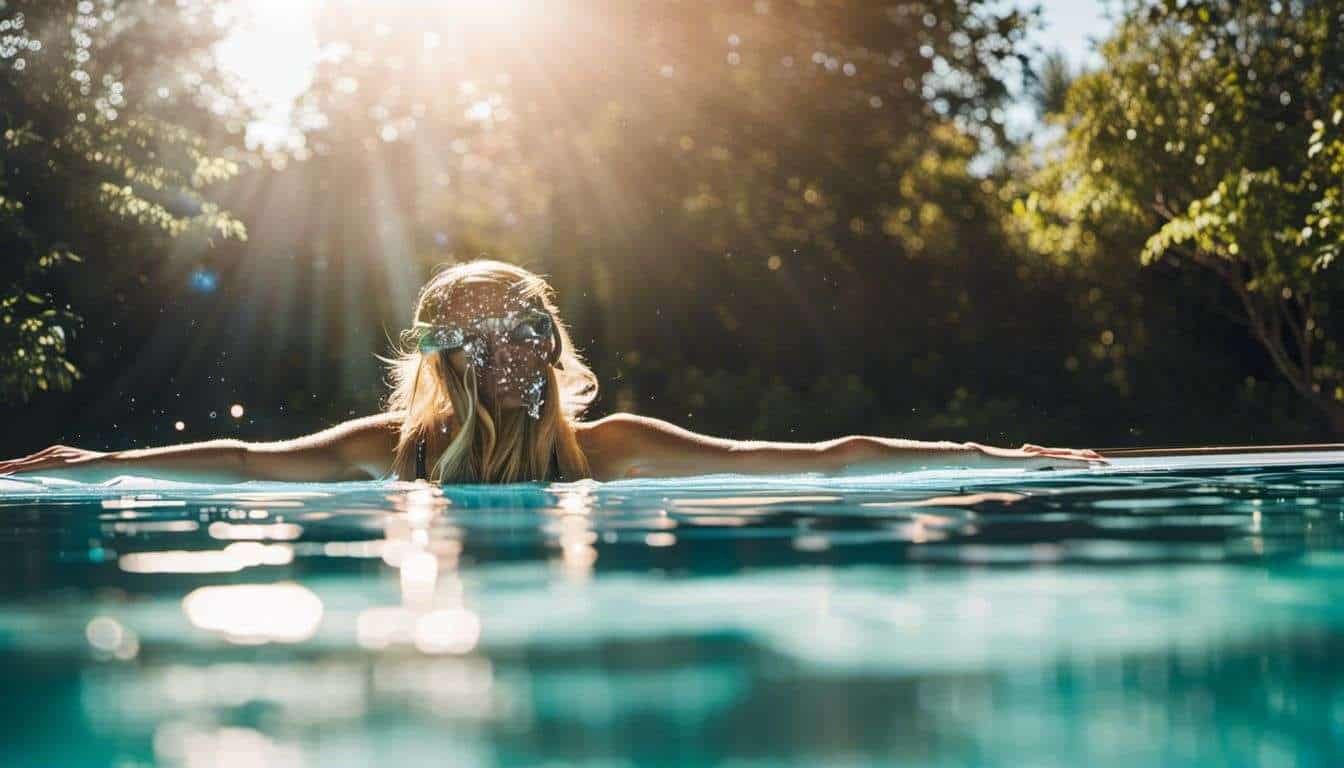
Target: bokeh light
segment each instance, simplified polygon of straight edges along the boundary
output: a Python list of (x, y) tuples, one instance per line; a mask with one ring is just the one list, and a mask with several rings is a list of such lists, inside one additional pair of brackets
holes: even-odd
[(190, 622), (198, 628), (220, 633), (230, 642), (248, 645), (271, 643), (297, 643), (311, 638), (322, 621), (324, 603), (310, 590), (297, 584), (278, 583), (261, 585), (235, 585), (202, 587), (192, 591), (182, 600), (182, 608)]

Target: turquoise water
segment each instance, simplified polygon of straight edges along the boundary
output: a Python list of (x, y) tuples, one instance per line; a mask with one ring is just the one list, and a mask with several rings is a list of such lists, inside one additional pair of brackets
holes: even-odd
[(402, 483), (200, 486), (125, 479), (103, 486), (0, 480), (0, 766), (723, 765), (1110, 766), (1328, 766), (1344, 760), (1344, 456), (1322, 453), (1119, 461), (1111, 469), (1067, 472), (929, 473), (840, 479), (708, 477), (679, 480), (431, 490)]

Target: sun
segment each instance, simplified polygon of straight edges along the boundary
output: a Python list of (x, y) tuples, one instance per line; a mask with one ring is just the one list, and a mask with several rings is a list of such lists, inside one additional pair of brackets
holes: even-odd
[(479, 38), (504, 32), (543, 18), (541, 0), (234, 0), (220, 6), (215, 15), (215, 23), (228, 31), (214, 48), (215, 60), (221, 71), (235, 80), (256, 117), (247, 125), (246, 144), (252, 149), (280, 149), (299, 138), (293, 122), (295, 104), (312, 85), (324, 50), (318, 36), (319, 14), (355, 5), (385, 9), (387, 19), (425, 24), (426, 41), (449, 37), (435, 33), (435, 28)]
[(248, 124), (245, 140), (250, 148), (276, 149), (286, 144), (293, 133), (292, 113), (296, 102), (312, 85), (320, 55), (320, 48), (316, 30), (316, 16), (321, 0), (237, 0), (217, 14), (216, 23), (228, 28), (228, 33), (214, 48), (216, 63), (223, 72), (237, 81), (257, 117)]

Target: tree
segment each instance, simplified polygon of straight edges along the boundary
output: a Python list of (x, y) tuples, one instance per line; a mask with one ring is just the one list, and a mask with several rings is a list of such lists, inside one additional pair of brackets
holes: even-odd
[(1068, 93), (1077, 75), (1068, 58), (1062, 51), (1055, 50), (1045, 55), (1038, 66), (1030, 71), (1030, 87), (1027, 93), (1040, 115), (1046, 118), (1062, 114), (1066, 108)]
[[(931, 381), (954, 359), (968, 378), (999, 376), (987, 357), (936, 348), (944, 340), (971, 347), (1012, 312), (993, 312), (1009, 295), (992, 287), (1012, 275), (984, 179), (969, 171), (972, 161), (1001, 137), (1006, 84), (1032, 16), (980, 0), (899, 3), (574, 0), (543, 16), (492, 26), (446, 6), (399, 10), (357, 3), (330, 6), (320, 25), (324, 47), (341, 53), (325, 59), (302, 109), (324, 115), (323, 127), (306, 137), (313, 157), (294, 170), (323, 211), (299, 248), (320, 248), (323, 269), (311, 286), (372, 285), (372, 300), (335, 302), (362, 314), (361, 327), (403, 322), (409, 300), (395, 288), (419, 285), (425, 264), (488, 253), (522, 261), (552, 274), (568, 317), (580, 326), (615, 406), (683, 417), (726, 379), (689, 370), (730, 371), (747, 388), (760, 367), (795, 389), (824, 369), (845, 397), (853, 374), (876, 383), (900, 371), (906, 385), (883, 393), (905, 407), (882, 406), (891, 431), (923, 396), (909, 381), (908, 359), (922, 358)], [(722, 427), (777, 432), (785, 417), (724, 408), (740, 421)], [(872, 426), (861, 419), (838, 425), (815, 412), (816, 431)], [(880, 350), (870, 343), (874, 326), (889, 328)], [(369, 371), (361, 390), (375, 392), (377, 371)], [(855, 403), (871, 403), (874, 391), (855, 393)]]
[(0, 390), (0, 401), (26, 400), (39, 390), (67, 389), (79, 374), (69, 342), (81, 319), (68, 303), (65, 267), (81, 262), (103, 274), (176, 253), (199, 253), (215, 240), (245, 237), (244, 225), (205, 196), (209, 186), (235, 175), (237, 166), (214, 155), (202, 137), (182, 126), (180, 116), (227, 97), (226, 89), (212, 81), (199, 56), (216, 37), (206, 4), (137, 2), (21, 0), (0, 5), (0, 202)]
[(1344, 1), (1243, 3), (1232, 0), (1160, 0), (1126, 5), (1114, 35), (1102, 46), (1103, 66), (1079, 78), (1069, 90), (1062, 120), (1067, 131), (1031, 181), (1032, 190), (1015, 203), (1015, 219), (1034, 251), (1056, 264), (1095, 269), (1111, 253), (1127, 253), (1144, 264), (1163, 262), (1196, 268), (1220, 282), (1236, 299), (1239, 317), (1290, 386), (1324, 415), (1335, 432), (1344, 434), (1344, 373), (1339, 356), (1339, 321), (1329, 313), (1341, 286), (1334, 260), (1339, 248), (1339, 98), (1344, 85)]

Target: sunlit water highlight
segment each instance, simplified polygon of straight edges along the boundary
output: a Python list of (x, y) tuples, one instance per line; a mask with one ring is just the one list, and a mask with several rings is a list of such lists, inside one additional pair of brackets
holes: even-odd
[(1167, 765), (1339, 765), (1344, 757), (1344, 455), (1319, 453), (1121, 461), (1106, 470), (1048, 473), (931, 473), (844, 479), (712, 477), (618, 483), (436, 489), (393, 483), (190, 485), (127, 478), (100, 486), (0, 478), (0, 765), (248, 765), (252, 766), (633, 764), (1098, 766)]

